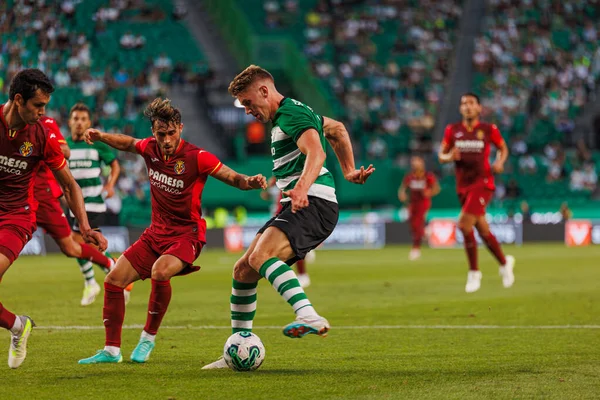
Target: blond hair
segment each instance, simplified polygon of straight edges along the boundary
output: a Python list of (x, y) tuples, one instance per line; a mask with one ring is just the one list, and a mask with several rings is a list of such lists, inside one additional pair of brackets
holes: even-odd
[(229, 93), (234, 97), (236, 97), (250, 87), (256, 80), (263, 79), (268, 79), (274, 83), (274, 77), (266, 70), (256, 65), (250, 65), (235, 77), (231, 82), (228, 89)]
[(171, 100), (158, 97), (149, 104), (144, 111), (144, 115), (151, 121), (153, 127), (154, 121), (158, 120), (168, 124), (172, 122), (179, 124), (181, 123), (181, 114), (179, 110), (171, 105)]

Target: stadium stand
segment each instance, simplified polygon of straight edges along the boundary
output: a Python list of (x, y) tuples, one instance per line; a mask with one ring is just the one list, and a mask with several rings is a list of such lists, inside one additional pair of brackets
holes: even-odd
[[(594, 2), (550, 1), (547, 7), (539, 7), (537, 2), (518, 2), (490, 0), (482, 37), (477, 38), (473, 61), (476, 71), (473, 82), (474, 91), (481, 94), (486, 119), (496, 122), (510, 145), (512, 154), (509, 169), (501, 181), (497, 195), (498, 201), (506, 207), (517, 210), (524, 199), (533, 208), (558, 208), (563, 201), (577, 207), (597, 207), (590, 199), (597, 186), (596, 170), (600, 164), (600, 156), (588, 149), (579, 132), (575, 132), (575, 120), (585, 104), (595, 98), (597, 84), (600, 77), (600, 52), (598, 32), (599, 5)], [(506, 192), (509, 186), (518, 190), (510, 196)]]

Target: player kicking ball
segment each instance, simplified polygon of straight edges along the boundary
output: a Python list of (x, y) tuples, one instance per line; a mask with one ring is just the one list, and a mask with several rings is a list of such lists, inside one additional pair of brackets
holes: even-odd
[[(481, 105), (478, 96), (472, 93), (466, 93), (460, 99), (460, 112), (463, 118), (461, 122), (449, 125), (446, 127), (438, 158), (441, 163), (455, 162), (457, 191), (462, 207), (458, 222), (458, 226), (464, 237), (464, 245), (469, 265), (469, 269), (465, 292), (470, 293), (480, 290), (482, 274), (478, 267), (477, 243), (474, 233), (474, 227), (489, 250), (499, 263), (499, 271), (504, 288), (510, 288), (515, 280), (513, 270), (515, 263), (514, 257), (509, 255), (505, 256), (485, 217), (487, 205), (492, 198), (495, 190), (494, 175), (502, 173), (509, 153), (508, 148), (496, 125), (480, 122)], [(494, 163), (490, 167), (489, 160), (492, 143), (498, 150)]]
[[(405, 175), (398, 192), (399, 200), (403, 203), (409, 202), (409, 220), (413, 244), (409, 256), (409, 261), (414, 261), (420, 258), (422, 241), (425, 234), (425, 229), (427, 214), (431, 206), (431, 198), (439, 194), (440, 190), (439, 184), (433, 173), (426, 171), (424, 159), (418, 155), (411, 158), (411, 171)], [(407, 194), (407, 189), (410, 193), (410, 199)]]
[(85, 132), (84, 139), (89, 143), (102, 142), (119, 150), (138, 154), (143, 157), (147, 167), (151, 188), (152, 217), (150, 226), (134, 244), (124, 252), (105, 279), (103, 318), (106, 336), (105, 347), (92, 357), (80, 360), (78, 364), (118, 363), (122, 361), (121, 348), (121, 334), (125, 311), (123, 289), (136, 280), (150, 278), (152, 283), (147, 319), (138, 344), (131, 355), (131, 360), (140, 363), (147, 361), (155, 346), (155, 338), (172, 296), (170, 279), (177, 275), (183, 275), (199, 270), (192, 264), (199, 255), (205, 243), (206, 224), (201, 213), (201, 196), (207, 177), (211, 176), (241, 190), (266, 189), (266, 178), (260, 174), (249, 177), (238, 173), (225, 166), (212, 154), (182, 139), (181, 134), (183, 127), (179, 110), (171, 105), (169, 100), (157, 98), (144, 110), (151, 123), (153, 137), (140, 140), (126, 135), (105, 133), (91, 128)]
[[(318, 314), (307, 297), (295, 273), (289, 266), (320, 245), (332, 232), (338, 222), (338, 207), (333, 176), (324, 166), (325, 158), (325, 140), (329, 141), (337, 156), (345, 177), (350, 182), (363, 184), (375, 170), (372, 166), (356, 169), (349, 135), (342, 123), (317, 114), (308, 106), (301, 102), (284, 96), (277, 91), (273, 77), (268, 71), (252, 64), (235, 77), (229, 87), (229, 93), (236, 98), (249, 114), (264, 123), (271, 121), (273, 125), (271, 132), (271, 150), (277, 187), (283, 192), (283, 208), (260, 229), (246, 252), (236, 263), (233, 270), (232, 293), (230, 299), (232, 333), (251, 331), (256, 310), (257, 286), (260, 279), (265, 278), (292, 308), (297, 319), (283, 328), (284, 335), (293, 338), (299, 338), (309, 334), (326, 335), (330, 328), (329, 322)], [(202, 369), (228, 368), (224, 360), (220, 358)]]
[[(11, 83), (9, 90), (9, 100), (0, 107), (0, 199), (0, 279), (17, 258), (25, 245), (31, 238), (36, 229), (35, 210), (35, 200), (33, 196), (33, 181), (42, 161), (51, 169), (61, 185), (69, 206), (80, 222), (81, 233), (85, 242), (97, 245), (102, 250), (106, 249), (107, 243), (102, 234), (91, 229), (86, 215), (82, 193), (70, 172), (65, 158), (57, 141), (50, 138), (50, 134), (41, 121), (54, 88), (45, 74), (38, 69), (25, 69), (16, 74)], [(33, 320), (25, 315), (18, 316), (8, 310), (0, 302), (0, 327), (9, 330), (11, 334), (8, 361), (9, 368), (18, 368), (26, 358), (28, 338), (34, 326)]]

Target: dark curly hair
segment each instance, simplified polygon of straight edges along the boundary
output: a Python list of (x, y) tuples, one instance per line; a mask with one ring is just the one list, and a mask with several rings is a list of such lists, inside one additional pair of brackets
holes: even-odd
[(171, 105), (171, 100), (167, 99), (163, 99), (159, 97), (153, 100), (145, 109), (144, 114), (151, 122), (152, 126), (154, 126), (154, 122), (158, 120), (168, 124), (168, 123), (173, 122), (179, 125), (181, 122), (181, 114), (179, 110)]

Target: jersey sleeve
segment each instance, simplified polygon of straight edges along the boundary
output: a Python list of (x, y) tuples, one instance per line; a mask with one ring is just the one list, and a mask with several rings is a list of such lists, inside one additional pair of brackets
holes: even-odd
[(504, 140), (498, 128), (495, 124), (491, 124), (491, 132), (490, 139), (493, 144), (497, 147), (503, 146)]
[(117, 155), (115, 150), (111, 147), (105, 144), (106, 143), (101, 143), (101, 147), (100, 145), (98, 149), (100, 158), (107, 165), (111, 163), (115, 160)]
[(452, 125), (447, 125), (444, 132), (444, 136), (441, 144), (446, 147), (451, 149), (454, 145), (454, 139), (452, 133)]
[(149, 143), (153, 138), (151, 137), (147, 137), (149, 138), (146, 138), (137, 142), (136, 142), (135, 146), (136, 150), (140, 155), (144, 155), (144, 154)]
[(406, 187), (409, 187), (410, 183), (410, 173), (406, 173), (403, 178), (402, 181), (402, 185)]
[(44, 125), (47, 129), (49, 133), (49, 137), (51, 140), (55, 140), (60, 144), (67, 144), (66, 140), (65, 139), (60, 130), (60, 128), (55, 120), (51, 118), (46, 118), (45, 122), (44, 120)]
[(280, 116), (277, 122), (283, 132), (293, 138), (294, 142), (297, 142), (304, 132), (310, 129), (314, 129), (318, 132), (320, 127), (318, 126), (316, 121), (308, 110), (302, 106), (291, 106), (294, 107), (293, 112), (288, 111)]
[(50, 169), (55, 171), (64, 168), (66, 164), (66, 160), (63, 154), (58, 141), (56, 140), (50, 139), (50, 130), (47, 131), (48, 136), (45, 142), (44, 153), (44, 161)]
[(198, 169), (199, 174), (202, 175), (206, 174), (211, 175), (217, 172), (223, 165), (221, 161), (217, 157), (211, 153), (204, 150), (200, 150), (197, 155)]
[(427, 180), (427, 187), (429, 188), (433, 188), (437, 182), (437, 180), (434, 174), (432, 173), (428, 173)]

